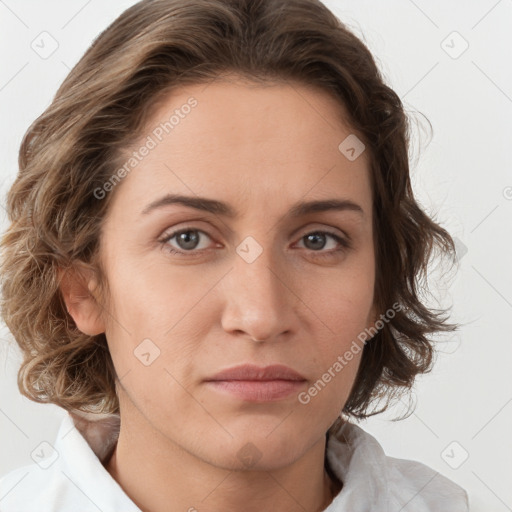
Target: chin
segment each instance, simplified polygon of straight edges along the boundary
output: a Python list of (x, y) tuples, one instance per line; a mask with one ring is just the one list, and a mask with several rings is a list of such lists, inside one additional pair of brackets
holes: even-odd
[(307, 443), (307, 437), (297, 427), (285, 429), (283, 424), (274, 421), (272, 428), (264, 428), (253, 420), (251, 428), (241, 430), (227, 428), (234, 437), (228, 439), (224, 436), (206, 443), (206, 446), (215, 446), (215, 452), (205, 453), (203, 459), (216, 466), (231, 471), (254, 470), (269, 471), (288, 466), (300, 458), (309, 447)]

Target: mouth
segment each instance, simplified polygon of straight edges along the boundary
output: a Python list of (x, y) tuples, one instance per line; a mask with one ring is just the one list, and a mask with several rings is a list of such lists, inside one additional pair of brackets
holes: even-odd
[(265, 367), (259, 367), (254, 365), (246, 364), (224, 370), (205, 380), (208, 386), (218, 392), (230, 395), (248, 402), (266, 402), (284, 399), (293, 394), (297, 394), (307, 381), (300, 373), (284, 365), (273, 365)]

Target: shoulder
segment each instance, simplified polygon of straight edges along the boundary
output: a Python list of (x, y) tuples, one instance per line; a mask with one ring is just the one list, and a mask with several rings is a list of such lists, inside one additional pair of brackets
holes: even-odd
[(110, 443), (107, 428), (100, 437), (98, 429), (84, 437), (70, 416), (66, 416), (62, 422), (53, 446), (49, 444), (40, 452), (40, 460), (34, 463), (11, 471), (0, 479), (0, 512), (73, 512), (77, 510), (81, 512), (112, 512), (120, 510), (134, 512), (141, 512), (106, 470), (97, 454), (105, 452)]
[[(79, 498), (73, 490), (71, 482), (66, 477), (65, 472), (60, 469), (60, 465), (55, 463), (51, 467), (45, 468), (35, 463), (12, 470), (0, 479), (0, 511), (5, 512), (26, 512), (39, 511), (43, 512), (58, 511), (63, 503), (68, 503)], [(82, 505), (81, 501), (77, 501), (77, 505)], [(87, 512), (90, 508), (84, 508)]]
[(418, 461), (394, 458), (386, 455), (381, 445), (374, 437), (357, 425), (346, 422), (338, 431), (331, 434), (328, 445), (327, 457), (332, 469), (344, 484), (339, 494), (340, 504), (345, 505), (343, 494), (344, 490), (347, 497), (346, 505), (352, 505), (350, 495), (364, 495), (366, 498), (358, 498), (357, 506), (361, 505), (360, 500), (365, 499), (364, 505), (373, 507), (381, 506), (375, 510), (393, 510), (398, 507), (403, 512), (469, 512), (468, 495), (462, 487), (433, 469)]
[[(402, 500), (407, 499), (411, 510), (420, 510), (442, 512), (469, 512), (469, 502), (467, 493), (462, 487), (432, 468), (418, 461), (401, 459), (386, 456), (389, 480), (390, 495)], [(404, 508), (404, 512), (410, 509)]]

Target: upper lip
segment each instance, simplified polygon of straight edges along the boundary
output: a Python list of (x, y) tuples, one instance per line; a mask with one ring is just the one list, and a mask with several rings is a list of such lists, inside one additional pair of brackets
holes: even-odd
[(252, 364), (244, 364), (223, 370), (212, 377), (205, 379), (208, 381), (242, 380), (245, 381), (263, 381), (280, 380), (301, 381), (306, 380), (301, 374), (291, 368), (281, 364), (277, 364), (264, 367), (260, 367)]

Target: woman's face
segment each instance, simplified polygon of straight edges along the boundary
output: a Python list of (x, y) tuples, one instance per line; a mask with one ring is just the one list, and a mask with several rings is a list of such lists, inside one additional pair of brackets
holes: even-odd
[[(364, 329), (373, 325), (374, 256), (371, 195), (368, 154), (361, 149), (342, 120), (343, 108), (328, 94), (298, 85), (259, 86), (219, 80), (208, 85), (194, 85), (174, 91), (158, 108), (139, 144), (130, 149), (131, 169), (117, 187), (101, 236), (101, 254), (112, 298), (106, 314), (104, 310), (105, 331), (119, 381), (118, 387), (123, 423), (136, 425), (163, 437), (206, 462), (229, 469), (245, 467), (248, 458), (260, 467), (273, 468), (290, 464), (323, 438), (347, 401), (360, 362), (361, 350), (343, 364), (339, 361)], [(208, 381), (221, 371), (246, 364), (259, 366), (285, 365), (301, 375), (304, 380), (251, 381), (251, 375), (242, 376), (246, 383), (229, 379)], [(188, 198), (173, 202), (172, 196)]]

